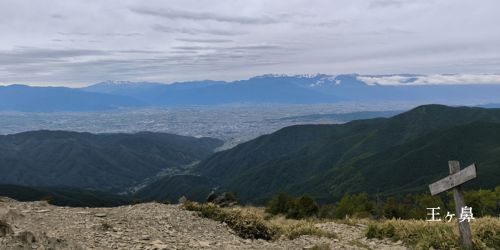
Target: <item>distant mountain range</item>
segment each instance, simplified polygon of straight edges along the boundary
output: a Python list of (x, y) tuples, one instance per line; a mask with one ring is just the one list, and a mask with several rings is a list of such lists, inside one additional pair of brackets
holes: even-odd
[(217, 139), (188, 137), (169, 134), (144, 132), (133, 134), (97, 134), (57, 131), (35, 131), (16, 134), (0, 136), (0, 183), (5, 184), (32, 186), (65, 186), (114, 192), (121, 192), (131, 187), (141, 184), (147, 179), (155, 176), (162, 171), (172, 170), (201, 160), (211, 155), (216, 147), (221, 146), (223, 142)]
[[(446, 82), (424, 84), (422, 75), (413, 75), (365, 76), (354, 74), (331, 76), (327, 74), (290, 76), (282, 75), (265, 75), (243, 80), (231, 82), (217, 81), (203, 81), (179, 82), (170, 84), (143, 82), (109, 81), (99, 83), (83, 88), (78, 89), (58, 87), (30, 87), (23, 85), (15, 85), (0, 87), (0, 110), (5, 110), (35, 112), (100, 110), (118, 108), (189, 105), (250, 104), (296, 104), (333, 103), (341, 101), (362, 102), (385, 101), (404, 101), (416, 103), (461, 103), (468, 104), (495, 103), (500, 102), (500, 84), (486, 84), (482, 82), (475, 82), (455, 84), (452, 79)], [(451, 76), (446, 74), (445, 81)]]
[[(494, 187), (500, 183), (500, 109), (490, 109), (433, 105), (425, 105), (393, 117), (353, 121), (345, 124), (335, 125), (303, 125), (287, 127), (269, 135), (265, 135), (209, 157), (196, 166), (192, 172), (200, 182), (199, 186), (192, 180), (186, 194), (195, 190), (199, 193), (188, 198), (196, 199), (210, 192), (209, 183), (213, 183), (211, 187), (224, 191), (234, 191), (243, 202), (262, 203), (281, 190), (297, 195), (307, 193), (322, 201), (335, 201), (346, 193), (366, 192), (372, 195), (384, 195), (403, 194), (411, 192), (427, 192), (427, 185), (447, 175), (448, 171), (447, 160), (460, 160), (464, 166), (475, 162), (478, 166), (478, 178), (467, 185), (469, 187)], [(146, 191), (138, 193), (147, 199), (162, 198), (171, 190), (177, 188), (177, 182), (170, 177), (166, 177), (155, 182)]]

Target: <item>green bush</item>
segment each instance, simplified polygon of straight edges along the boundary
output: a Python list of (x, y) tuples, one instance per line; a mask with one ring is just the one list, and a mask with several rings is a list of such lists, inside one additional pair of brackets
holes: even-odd
[(398, 203), (395, 197), (389, 197), (386, 201), (383, 208), (383, 214), (385, 218), (390, 218), (388, 219), (395, 218), (401, 218), (401, 211)]
[(367, 193), (359, 193), (361, 194), (352, 195), (348, 194), (344, 195), (342, 199), (338, 203), (335, 212), (335, 217), (339, 219), (343, 219), (347, 217), (355, 217), (362, 218), (369, 217), (374, 214), (375, 206), (373, 202), (368, 197)]
[(335, 218), (335, 209), (336, 209), (335, 205), (329, 204), (325, 205), (322, 205), (319, 210), (318, 216), (320, 217), (318, 218), (331, 219)]
[(306, 218), (314, 216), (317, 216), (319, 211), (319, 206), (311, 197), (307, 196), (303, 196), (298, 198), (294, 198), (288, 211), (286, 215), (288, 219), (289, 218), (296, 219)]
[(277, 196), (273, 197), (268, 203), (266, 208), (266, 212), (267, 212), (274, 215), (279, 214), (287, 214), (292, 207), (294, 202), (294, 198), (283, 192), (280, 192)]
[(279, 214), (284, 214), (288, 218), (298, 219), (310, 217), (317, 216), (320, 208), (314, 199), (309, 196), (305, 195), (298, 198), (292, 197), (287, 194), (282, 192), (277, 195), (270, 200), (266, 208), (266, 212), (274, 215)]

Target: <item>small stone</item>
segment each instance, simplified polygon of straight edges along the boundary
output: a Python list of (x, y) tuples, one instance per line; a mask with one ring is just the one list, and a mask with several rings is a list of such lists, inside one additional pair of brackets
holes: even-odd
[(140, 238), (140, 240), (150, 240), (150, 236), (148, 235), (142, 235)]
[(5, 222), (1, 221), (0, 222), (0, 237), (7, 236), (5, 235), (13, 234), (13, 231), (11, 226)]
[(106, 214), (102, 213), (98, 213), (94, 215), (97, 217), (98, 217), (102, 218), (108, 216)]
[(202, 247), (209, 247), (210, 246), (210, 242), (208, 241), (199, 241), (198, 244)]
[(51, 211), (52, 210), (44, 209), (42, 210), (38, 210), (35, 212), (40, 213), (46, 213)]
[(23, 242), (29, 244), (36, 242), (36, 238), (33, 233), (32, 233), (28, 231), (22, 231), (24, 232), (20, 232), (17, 237)]

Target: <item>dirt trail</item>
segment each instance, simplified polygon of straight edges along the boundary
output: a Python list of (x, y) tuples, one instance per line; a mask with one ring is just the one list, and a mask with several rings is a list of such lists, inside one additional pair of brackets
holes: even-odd
[(305, 236), (292, 240), (283, 240), (271, 241), (242, 239), (224, 224), (197, 216), (192, 212), (181, 209), (179, 206), (150, 203), (110, 208), (80, 208), (58, 207), (49, 205), (45, 202), (19, 202), (6, 198), (0, 198), (0, 220), (5, 223), (0, 223), (0, 249), (158, 249), (307, 249), (311, 249), (316, 245), (328, 245), (332, 249), (406, 249), (402, 244), (385, 241), (369, 240), (363, 237), (363, 226), (354, 226), (332, 223), (318, 224), (317, 226), (325, 230), (334, 232), (338, 235), (338, 239), (333, 239)]

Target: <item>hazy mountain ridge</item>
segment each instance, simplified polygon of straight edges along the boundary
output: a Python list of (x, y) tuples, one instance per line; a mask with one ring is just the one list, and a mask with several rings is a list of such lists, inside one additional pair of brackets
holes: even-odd
[[(245, 104), (299, 104), (332, 103), (341, 101), (354, 102), (399, 101), (422, 103), (438, 103), (447, 104), (452, 103), (471, 104), (494, 103), (499, 102), (500, 83), (496, 84), (481, 82), (474, 82), (474, 77), (469, 82), (459, 82), (448, 75), (442, 75), (443, 79), (430, 76), (406, 74), (377, 76), (352, 74), (336, 75), (314, 74), (316, 75), (264, 75), (231, 82), (205, 80), (201, 81), (179, 82), (169, 84), (146, 82), (108, 81), (77, 89), (58, 87), (30, 87), (22, 85), (13, 85), (0, 88), (0, 110), (28, 111), (33, 112), (100, 110), (127, 107), (195, 105)], [(437, 82), (424, 83), (428, 80)]]
[(38, 112), (69, 111), (89, 111), (113, 109), (123, 107), (144, 107), (146, 104), (132, 97), (114, 95), (102, 93), (85, 92), (77, 89), (62, 87), (32, 87), (24, 85), (11, 85), (9, 86), (0, 86), (0, 110), (9, 111)]

